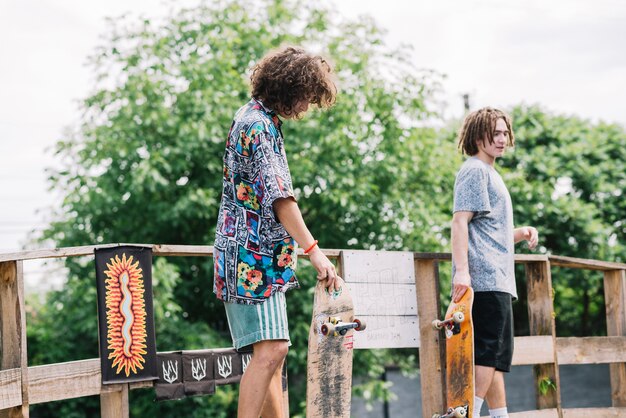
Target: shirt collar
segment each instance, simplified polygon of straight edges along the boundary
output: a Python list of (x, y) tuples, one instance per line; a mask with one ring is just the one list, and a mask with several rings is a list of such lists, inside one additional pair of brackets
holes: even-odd
[(280, 130), (281, 127), (283, 122), (282, 121), (278, 116), (277, 112), (269, 108), (259, 99), (253, 98), (252, 100), (256, 103), (260, 105), (260, 106), (271, 118), (275, 126)]

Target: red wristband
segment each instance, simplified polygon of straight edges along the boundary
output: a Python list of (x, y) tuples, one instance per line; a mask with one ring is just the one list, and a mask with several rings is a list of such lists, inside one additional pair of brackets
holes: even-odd
[(317, 247), (318, 241), (319, 240), (314, 240), (313, 244), (308, 248), (304, 251), (304, 254), (308, 254), (311, 250), (313, 250), (316, 245)]

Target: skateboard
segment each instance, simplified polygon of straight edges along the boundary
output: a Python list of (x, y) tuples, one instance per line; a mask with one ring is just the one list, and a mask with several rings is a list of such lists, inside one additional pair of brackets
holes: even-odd
[(454, 418), (472, 417), (474, 396), (474, 345), (472, 317), (471, 313), (474, 296), (473, 290), (469, 287), (458, 303), (451, 302), (448, 308), (443, 321), (435, 319), (431, 324), (435, 330), (444, 330), (446, 339), (446, 400), (448, 409), (442, 414), (435, 413), (432, 418)]
[(354, 318), (353, 302), (348, 287), (345, 283), (339, 290), (329, 292), (324, 286), (323, 282), (318, 281), (315, 289), (312, 319), (309, 335), (307, 365), (307, 391), (306, 418), (350, 418), (352, 379), (353, 333), (365, 329), (366, 324), (358, 319)]

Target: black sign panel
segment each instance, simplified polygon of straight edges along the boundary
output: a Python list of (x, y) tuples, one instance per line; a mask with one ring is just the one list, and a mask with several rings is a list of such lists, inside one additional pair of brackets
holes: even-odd
[(156, 351), (152, 296), (152, 252), (150, 248), (135, 246), (121, 246), (95, 250), (96, 278), (97, 282), (100, 353), (102, 378), (103, 384), (152, 380), (157, 379), (156, 362)]
[(193, 351), (183, 351), (183, 369), (184, 391), (186, 396), (209, 395), (215, 393), (215, 384), (213, 364), (213, 354), (212, 350), (195, 350)]
[(181, 399), (185, 397), (185, 389), (183, 383), (183, 364), (181, 352), (168, 352), (166, 353), (158, 353), (158, 377), (159, 379), (155, 385), (156, 399), (159, 401)]

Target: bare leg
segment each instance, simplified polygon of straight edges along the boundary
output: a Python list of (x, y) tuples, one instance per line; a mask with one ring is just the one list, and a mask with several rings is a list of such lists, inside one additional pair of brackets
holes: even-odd
[(271, 380), (265, 400), (262, 407), (261, 416), (264, 418), (283, 418), (283, 413), (284, 407), (283, 400), (282, 377), (282, 370), (284, 361), (276, 370)]
[(499, 371), (495, 371), (492, 382), (486, 394), (485, 401), (486, 399), (489, 409), (496, 409), (506, 407), (506, 397), (504, 377), (503, 373)]
[[(277, 371), (280, 377), (280, 371), (283, 363), (288, 351), (288, 343), (283, 340), (267, 340), (254, 344), (253, 348), (254, 350), (253, 355), (241, 380), (239, 391), (238, 412), (238, 418), (258, 418), (260, 414), (267, 397), (271, 399), (275, 396), (272, 382)], [(282, 418), (282, 413), (279, 415), (269, 415), (263, 418)], [(278, 386), (279, 392), (282, 400), (282, 387)], [(271, 400), (268, 402), (272, 403), (275, 401)]]
[(495, 372), (495, 368), (476, 365), (475, 368), (475, 395), (485, 400), (485, 398), (492, 384), (494, 378)]

